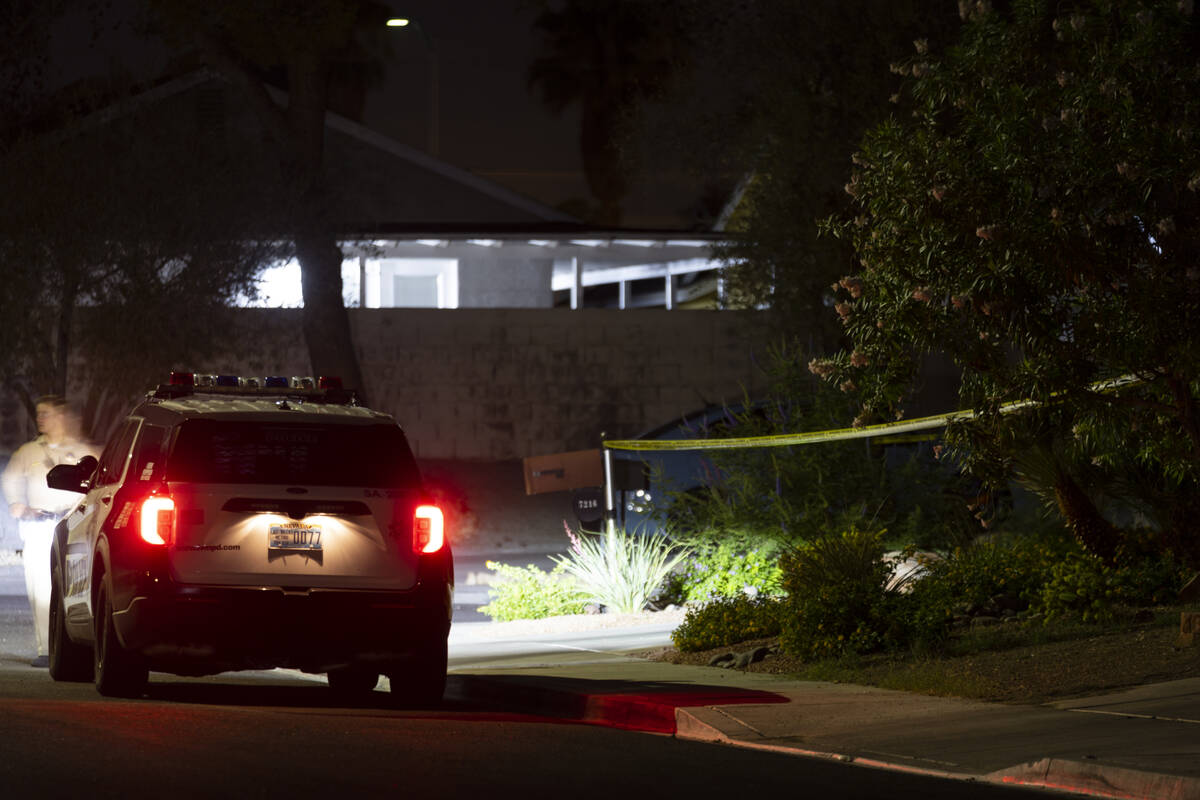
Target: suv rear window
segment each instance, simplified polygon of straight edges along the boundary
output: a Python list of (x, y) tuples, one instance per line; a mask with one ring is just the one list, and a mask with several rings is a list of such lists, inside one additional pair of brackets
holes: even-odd
[(182, 423), (167, 468), (167, 480), (200, 483), (236, 483), (414, 488), (419, 485), (419, 472), (406, 439), (396, 425), (267, 424), (256, 422), (193, 419)]

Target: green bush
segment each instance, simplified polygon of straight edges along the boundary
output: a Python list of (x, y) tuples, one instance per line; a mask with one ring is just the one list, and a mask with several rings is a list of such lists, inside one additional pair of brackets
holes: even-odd
[(610, 611), (618, 613), (636, 613), (642, 611), (663, 585), (665, 580), (688, 554), (689, 550), (676, 548), (661, 533), (638, 534), (612, 528), (601, 534), (575, 533), (567, 526), (567, 534), (572, 543), (566, 557), (554, 556), (557, 566), (574, 579), (581, 592)]
[(915, 643), (934, 644), (945, 638), (955, 617), (985, 605), (997, 595), (1006, 595), (1023, 602), (1031, 602), (1045, 582), (1050, 565), (1062, 559), (1075, 545), (1060, 535), (1041, 538), (1027, 537), (1006, 537), (959, 548), (944, 557), (925, 561), (923, 577), (911, 584), (909, 595), (903, 599), (908, 638)]
[(782, 621), (780, 644), (785, 651), (801, 657), (823, 658), (877, 650), (901, 636), (891, 629), (903, 620), (896, 600), (898, 593), (886, 589), (892, 570), (884, 560), (883, 531), (864, 530), (852, 525), (842, 533), (828, 535), (789, 551), (783, 558), (784, 587), (787, 594), (787, 612)]
[(1109, 565), (1093, 554), (1077, 549), (1049, 567), (1047, 579), (1035, 597), (1035, 605), (1048, 619), (1078, 613), (1084, 621), (1103, 621), (1111, 619), (1116, 605), (1142, 606), (1166, 604), (1175, 598), (1185, 578), (1185, 572), (1181, 565), (1168, 554), (1139, 554), (1121, 557), (1116, 564)]
[(701, 546), (680, 564), (679, 568), (669, 577), (664, 595), (671, 603), (703, 603), (719, 598), (731, 598), (744, 594), (752, 596), (766, 595), (775, 596), (783, 594), (782, 573), (779, 564), (778, 548), (768, 544), (756, 549), (739, 548), (733, 544)]
[(1117, 605), (1156, 605), (1172, 600), (1185, 577), (1181, 565), (1143, 535), (1128, 534), (1115, 565), (1109, 565), (1083, 548), (1062, 530), (1047, 535), (1004, 538), (959, 549), (945, 558), (928, 562), (924, 577), (912, 585), (911, 593), (905, 600), (910, 637), (916, 641), (928, 643), (945, 637), (954, 616), (985, 605), (992, 598), (1002, 594), (1028, 602), (1030, 611), (1042, 614), (1047, 619), (1078, 613), (1085, 621), (1108, 620)]
[(493, 599), (486, 605), (477, 610), (497, 621), (509, 621), (519, 619), (537, 619), (554, 616), (582, 613), (588, 601), (588, 596), (565, 571), (561, 564), (547, 572), (533, 565), (521, 567), (488, 561), (486, 566), (497, 573), (500, 580), (492, 587)]
[(689, 608), (681, 625), (671, 633), (671, 639), (676, 648), (684, 652), (692, 652), (725, 646), (752, 639), (774, 636), (780, 633), (780, 621), (784, 606), (781, 600), (768, 597), (751, 598), (743, 594), (732, 597), (721, 597), (703, 605)]

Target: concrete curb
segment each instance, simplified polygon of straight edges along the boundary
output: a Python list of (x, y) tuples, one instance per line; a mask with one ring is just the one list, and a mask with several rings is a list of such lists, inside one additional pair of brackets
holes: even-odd
[(821, 759), (874, 768), (957, 781), (988, 783), (1059, 791), (1094, 797), (1127, 800), (1193, 800), (1200, 797), (1200, 779), (1148, 772), (1100, 764), (1048, 758), (985, 774), (973, 774), (829, 751), (813, 750), (772, 740), (718, 705), (681, 707), (667, 698), (657, 700), (642, 695), (598, 694), (538, 686), (535, 681), (516, 681), (488, 676), (451, 673), (447, 695), (462, 700), (502, 706), (505, 710), (571, 720), (587, 724), (675, 736), (679, 739), (729, 745), (747, 749)]
[[(969, 782), (980, 780), (983, 776), (860, 757), (848, 754), (807, 749), (791, 745), (775, 744), (742, 721), (714, 706), (691, 709), (676, 708), (677, 729), (674, 736), (680, 739), (730, 745), (748, 749), (814, 758), (945, 779)], [(759, 740), (740, 738), (729, 735), (717, 725), (712, 723), (712, 714), (720, 715), (727, 721), (751, 732)], [(701, 716), (708, 717), (710, 721), (702, 720)]]
[(447, 694), (458, 699), (494, 705), (501, 704), (508, 710), (519, 710), (527, 713), (564, 718), (586, 723), (631, 730), (674, 735), (676, 726), (676, 707), (672, 703), (652, 701), (644, 697), (619, 694), (592, 694), (554, 689), (472, 675), (466, 680), (456, 680), (468, 676), (452, 673), (448, 679)]
[(1131, 800), (1193, 800), (1200, 797), (1200, 779), (1154, 773), (1106, 765), (1060, 759), (1047, 758), (989, 774), (987, 780), (997, 783), (1067, 791), (1102, 798), (1119, 798)]

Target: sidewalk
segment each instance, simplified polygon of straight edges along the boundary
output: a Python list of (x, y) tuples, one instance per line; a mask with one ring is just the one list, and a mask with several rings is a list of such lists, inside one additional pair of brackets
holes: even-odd
[(515, 710), (743, 747), (852, 762), (865, 766), (922, 773), (967, 781), (983, 781), (1069, 791), (1097, 797), (1190, 800), (1200, 799), (1200, 678), (1151, 685), (1109, 695), (1040, 706), (1009, 705), (920, 695), (852, 685), (787, 680), (761, 673), (626, 659), (622, 661), (542, 667), (452, 671), (447, 695)]

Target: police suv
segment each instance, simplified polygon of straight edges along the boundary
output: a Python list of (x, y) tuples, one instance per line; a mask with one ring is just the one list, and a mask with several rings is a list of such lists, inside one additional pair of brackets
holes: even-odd
[(151, 670), (201, 676), (229, 670), (287, 667), (326, 675), (331, 689), (349, 695), (371, 693), (382, 673), (390, 678), (392, 697), (405, 704), (435, 704), (444, 692), (453, 587), (452, 558), (441, 511), (424, 494), (418, 469), (403, 431), (390, 416), (362, 407), (336, 379), (248, 378), (171, 373), (171, 383), (160, 386), (132, 411), (97, 459), (54, 468), (47, 479), (51, 487), (81, 492), (81, 501), (57, 527), (51, 558), (50, 675), (59, 681), (94, 681), (101, 695), (140, 696)]

